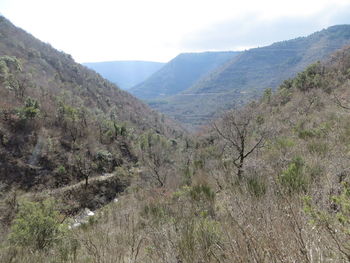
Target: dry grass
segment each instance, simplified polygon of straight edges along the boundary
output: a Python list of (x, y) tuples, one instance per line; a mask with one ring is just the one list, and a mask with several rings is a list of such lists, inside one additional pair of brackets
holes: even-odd
[[(27, 248), (14, 247), (3, 236), (0, 249), (0, 262), (90, 262), (151, 263), (155, 262), (172, 263), (203, 263), (216, 262), (220, 263), (239, 262), (245, 263), (296, 262), (314, 263), (323, 262), (350, 262), (349, 244), (350, 206), (348, 188), (350, 182), (349, 175), (350, 132), (349, 111), (340, 105), (333, 97), (338, 96), (345, 105), (350, 99), (350, 85), (344, 76), (349, 76), (337, 68), (328, 70), (323, 77), (327, 80), (328, 87), (303, 91), (296, 88), (278, 91), (270, 100), (262, 101), (253, 105), (267, 128), (264, 147), (258, 148), (248, 156), (244, 162), (242, 177), (238, 178), (232, 155), (219, 133), (209, 129), (197, 139), (181, 142), (171, 174), (176, 174), (170, 184), (158, 188), (142, 178), (133, 183), (119, 200), (104, 207), (86, 224), (68, 231), (60, 243), (46, 251), (31, 251)], [(337, 88), (330, 93), (329, 89), (337, 84)], [(254, 130), (247, 140), (254, 139)], [(8, 227), (1, 231), (5, 236)]]

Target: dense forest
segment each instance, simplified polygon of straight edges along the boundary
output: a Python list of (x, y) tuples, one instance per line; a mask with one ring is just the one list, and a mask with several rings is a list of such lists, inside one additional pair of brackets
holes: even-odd
[[(90, 70), (74, 62), (69, 55), (57, 51), (12, 25), (9, 21), (2, 17), (0, 21), (0, 168), (0, 262), (162, 262), (166, 263), (247, 262), (350, 262), (349, 230), (350, 214), (349, 208), (350, 86), (350, 47), (345, 47), (320, 62), (311, 64), (293, 78), (284, 80), (276, 90), (264, 89), (262, 96), (241, 107), (227, 111), (195, 133), (188, 133), (175, 123), (158, 113)], [(80, 221), (84, 213), (90, 216)]]

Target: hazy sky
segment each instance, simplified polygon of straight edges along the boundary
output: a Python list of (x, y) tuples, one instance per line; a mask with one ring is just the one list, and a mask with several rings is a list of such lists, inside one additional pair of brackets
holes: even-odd
[(140, 60), (167, 61), (181, 52), (187, 52), (211, 50), (235, 50), (271, 44), (276, 41), (284, 40), (306, 35), (332, 25), (339, 24), (350, 24), (350, 0), (198, 0), (74, 0), (0, 0), (0, 13), (17, 25), (41, 40), (49, 43), (56, 48), (70, 54), (79, 62), (107, 61), (112, 60)]

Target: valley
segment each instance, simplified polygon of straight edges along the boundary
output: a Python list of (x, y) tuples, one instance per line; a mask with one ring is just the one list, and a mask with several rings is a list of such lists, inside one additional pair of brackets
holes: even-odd
[(159, 62), (143, 61), (110, 61), (108, 62), (104, 62), (82, 63), (84, 65), (100, 74), (103, 77), (115, 84), (120, 88), (124, 90), (127, 90), (143, 81), (163, 67), (164, 63)]
[(0, 16), (0, 262), (39, 263), (89, 262), (144, 263), (162, 262), (167, 263), (295, 262), (350, 262), (349, 240), (350, 214), (349, 208), (350, 92), (350, 25), (333, 26), (308, 36), (238, 52), (223, 52), (182, 53), (164, 65), (157, 64), (154, 73), (126, 91), (87, 67), (75, 62), (71, 55), (55, 49)]
[(224, 64), (241, 52), (205, 52), (203, 53), (186, 53), (178, 55), (159, 70), (144, 81), (130, 89), (131, 94), (141, 99), (154, 99), (166, 97), (180, 93), (186, 90), (199, 81), (210, 72), (221, 65)]
[[(172, 88), (172, 84), (167, 84), (166, 78), (170, 73), (157, 72), (142, 84), (139, 85), (139, 90), (131, 89), (131, 93), (140, 99), (144, 99), (153, 108), (175, 119), (191, 130), (200, 127), (230, 108), (239, 107), (252, 100), (260, 97), (264, 89), (270, 88), (274, 90), (286, 79), (293, 77), (310, 64), (324, 59), (336, 50), (350, 44), (350, 28), (347, 24), (328, 28), (305, 37), (275, 43), (269, 46), (251, 49), (239, 53), (224, 63), (219, 63), (193, 82), (183, 86), (180, 90)], [(161, 89), (164, 94), (160, 95), (152, 91), (158, 85), (164, 85)], [(175, 58), (168, 66), (176, 62)], [(191, 66), (190, 60), (186, 65)], [(163, 91), (169, 89), (172, 91)], [(143, 95), (149, 92), (147, 96)]]

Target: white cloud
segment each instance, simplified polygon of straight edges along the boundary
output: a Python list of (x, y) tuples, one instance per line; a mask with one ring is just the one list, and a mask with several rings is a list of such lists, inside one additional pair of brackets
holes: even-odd
[[(298, 24), (300, 31), (293, 29), (296, 34), (304, 32), (303, 28), (310, 28), (311, 21), (307, 17), (316, 17), (320, 13), (324, 14), (323, 20), (325, 24), (330, 23), (339, 10), (349, 8), (347, 0), (296, 0), (292, 1), (272, 0), (239, 0), (179, 0), (175, 1), (167, 0), (102, 0), (98, 1), (86, 0), (62, 0), (58, 1), (48, 0), (0, 0), (0, 11), (13, 22), (42, 40), (50, 43), (55, 47), (73, 55), (79, 62), (87, 61), (120, 60), (132, 59), (164, 61), (169, 60), (180, 52), (196, 50), (201, 50), (207, 45), (211, 45), (211, 49), (220, 49), (225, 47), (214, 42), (215, 38), (226, 43), (233, 39), (225, 36), (234, 28), (237, 32), (235, 40), (231, 44), (227, 43), (226, 47), (250, 46), (262, 43), (256, 36), (255, 41), (237, 43), (249, 33), (253, 40), (256, 30), (261, 30), (262, 24), (269, 28), (278, 28), (275, 23), (283, 23), (285, 16), (289, 17), (289, 21), (303, 21)], [(240, 25), (239, 28), (230, 27), (232, 21)], [(328, 16), (324, 9), (333, 10)], [(249, 18), (253, 13), (254, 19)]]
[(332, 25), (350, 23), (350, 3), (346, 6), (325, 6), (316, 13), (311, 14), (307, 16), (303, 15), (278, 16), (267, 19), (262, 18), (259, 13), (247, 13), (243, 16), (238, 17), (206, 27), (186, 35), (182, 40), (181, 44), (185, 49), (194, 50), (212, 50), (223, 49), (240, 50), (244, 47), (252, 47), (268, 45), (278, 41), (285, 40), (307, 35)]

